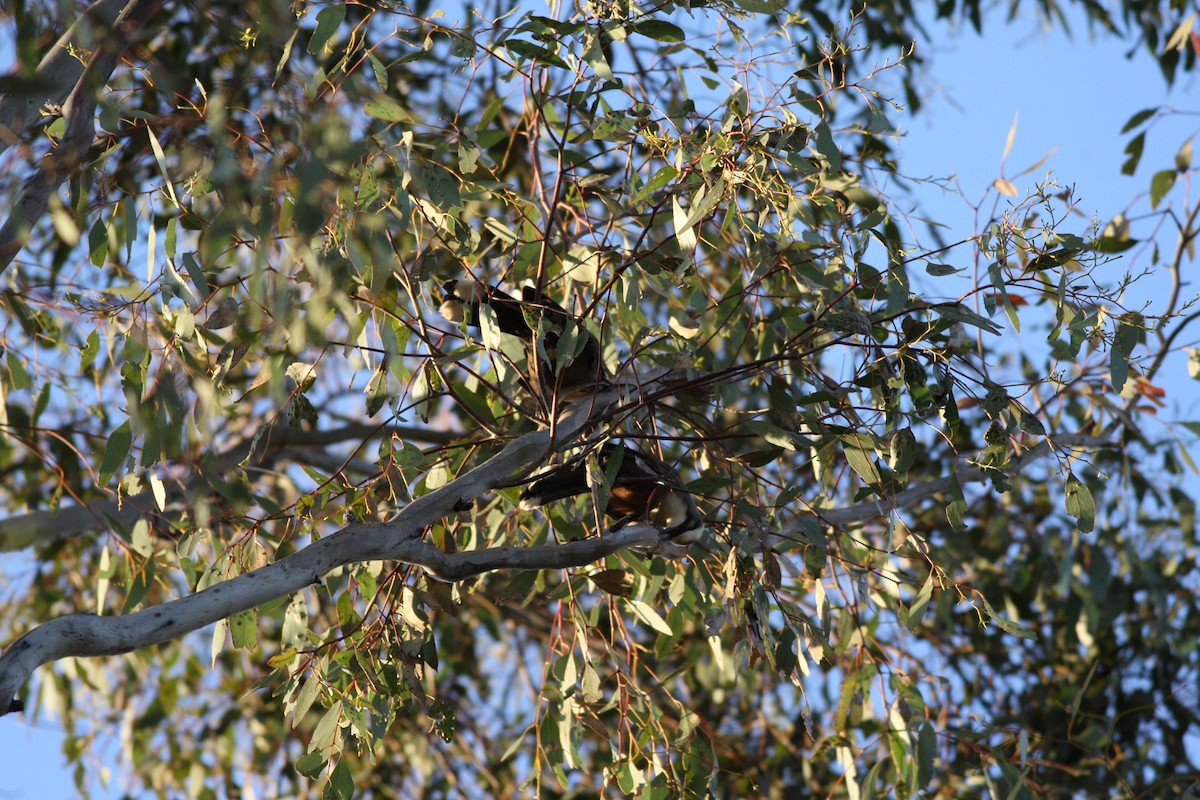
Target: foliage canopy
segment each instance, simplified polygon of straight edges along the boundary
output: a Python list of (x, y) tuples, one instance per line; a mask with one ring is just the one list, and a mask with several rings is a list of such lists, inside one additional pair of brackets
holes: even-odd
[[(128, 781), (162, 796), (269, 796), (558, 797), (1163, 796), (1196, 781), (1197, 665), (1194, 469), (1178, 429), (1157, 425), (1160, 371), (1180, 363), (1194, 313), (1184, 293), (1200, 208), (1186, 192), (1191, 146), (1153, 171), (1144, 232), (1119, 213), (1104, 227), (1079, 222), (1070, 191), (1048, 182), (1024, 199), (998, 180), (995, 211), (977, 231), (948, 231), (914, 213), (893, 146), (902, 120), (920, 107), (922, 26), (910, 4), (736, 0), (536, 7), (502, 1), (449, 10), (430, 3), (98, 2), (89, 7), (18, 1), (6, 12), (19, 67), (1, 83), (3, 364), (0, 368), (0, 543), (37, 552), (37, 569), (5, 592), (0, 684), (33, 714), (58, 714), (83, 789), (97, 748), (118, 748)], [(694, 493), (710, 531), (680, 559), (642, 552), (646, 531), (607, 532), (598, 510), (613, 478), (594, 468), (594, 497), (521, 511), (520, 480), (615, 437), (663, 457)], [(581, 401), (528, 391), (526, 355), (484, 315), (478, 330), (439, 316), (443, 282), (466, 276), (510, 289), (532, 283), (578, 318), (555, 344), (562, 364), (589, 333), (600, 341), (612, 385)], [(1167, 80), (1194, 66), (1196, 36), (1179, 4), (1126, 1), (1114, 10), (1082, 0), (1091, 24), (1156, 52)], [(1171, 279), (1159, 306), (1131, 307), (1123, 294), (1140, 269)], [(1151, 108), (1129, 121), (1126, 172), (1137, 172), (1148, 132), (1169, 111)], [(983, 25), (981, 3), (948, 0), (936, 15)], [(1021, 5), (1061, 24), (1065, 9), (1045, 0)]]

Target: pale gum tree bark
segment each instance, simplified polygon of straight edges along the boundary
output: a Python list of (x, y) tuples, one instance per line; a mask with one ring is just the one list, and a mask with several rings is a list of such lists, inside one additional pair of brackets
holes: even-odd
[(587, 565), (627, 547), (656, 548), (661, 534), (647, 525), (631, 525), (605, 536), (534, 547), (498, 547), (485, 550), (446, 553), (421, 538), (428, 527), (520, 472), (543, 461), (551, 449), (569, 443), (589, 422), (602, 415), (616, 403), (617, 392), (606, 392), (591, 399), (586, 409), (569, 410), (553, 431), (533, 431), (509, 442), (497, 455), (438, 489), (413, 501), (389, 521), (380, 523), (353, 523), (281, 560), (217, 584), (192, 595), (121, 616), (105, 617), (89, 614), (73, 614), (51, 620), (22, 635), (0, 655), (0, 715), (10, 712), (15, 694), (39, 666), (66, 657), (116, 655), (168, 641), (228, 617), (302, 590), (333, 570), (350, 564), (387, 559), (422, 566), (441, 580), (456, 581), (496, 569), (558, 569)]

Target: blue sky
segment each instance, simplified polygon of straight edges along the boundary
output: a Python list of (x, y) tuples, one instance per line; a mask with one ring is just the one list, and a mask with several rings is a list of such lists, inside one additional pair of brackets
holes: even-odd
[[(908, 120), (907, 134), (898, 146), (902, 170), (911, 177), (955, 177), (962, 197), (924, 185), (917, 193), (929, 216), (952, 227), (944, 236), (951, 242), (976, 233), (974, 213), (966, 201), (978, 203), (1001, 172), (1015, 184), (1021, 199), (1037, 184), (1051, 180), (1074, 189), (1079, 214), (1067, 229), (1084, 235), (1093, 217), (1103, 226), (1118, 212), (1129, 215), (1133, 238), (1147, 238), (1162, 219), (1149, 208), (1148, 189), (1153, 173), (1171, 167), (1177, 150), (1200, 129), (1200, 117), (1188, 103), (1196, 88), (1196, 76), (1183, 74), (1169, 91), (1155, 60), (1140, 49), (1132, 59), (1125, 58), (1129, 45), (1107, 36), (1092, 38), (1082, 22), (1073, 24), (1074, 38), (1047, 32), (1031, 19), (1006, 24), (986, 26), (983, 38), (964, 28), (925, 51), (931, 62), (930, 78), (938, 83), (940, 96), (929, 99), (922, 113)], [(1200, 393), (1186, 371), (1186, 358), (1175, 355), (1154, 381), (1168, 392), (1164, 420), (1200, 420)], [(1150, 129), (1141, 163), (1133, 177), (1120, 174), (1125, 148), (1132, 135), (1120, 131), (1134, 113), (1153, 106), (1168, 106), (1180, 111)], [(1167, 276), (1150, 275), (1136, 283), (1126, 300), (1161, 304), (1167, 285)], [(1140, 268), (1149, 264), (1148, 254), (1136, 248), (1098, 273), (1112, 284), (1135, 264)], [(1006, 336), (1016, 336), (1020, 347), (1043, 348), (1041, 332), (1013, 333), (1002, 318)], [(1162, 225), (1157, 237), (1165, 256), (1176, 243), (1169, 225)], [(1159, 213), (1188, 189), (1181, 180), (1159, 208)], [(942, 259), (957, 266), (970, 266), (970, 250)], [(1012, 148), (1002, 168), (1006, 143), (1015, 120), (1017, 125)], [(1200, 280), (1183, 291), (1183, 297), (1194, 297), (1200, 290)], [(998, 195), (993, 190), (981, 208), (989, 211)], [(1200, 331), (1175, 344), (1196, 343)], [(1044, 164), (1018, 176), (1050, 154)], [(929, 25), (928, 31), (945, 30), (945, 26)]]
[[(932, 61), (931, 76), (940, 88), (940, 97), (930, 98), (924, 112), (910, 120), (908, 134), (901, 146), (906, 173), (913, 175), (957, 175), (968, 198), (976, 201), (999, 174), (1007, 137), (1014, 120), (1018, 119), (1015, 141), (1004, 172), (1010, 178), (1054, 152), (1045, 164), (1014, 182), (1022, 192), (1051, 172), (1062, 184), (1075, 184), (1083, 210), (1098, 211), (1103, 219), (1120, 210), (1148, 185), (1150, 172), (1166, 166), (1196, 123), (1180, 119), (1152, 133), (1138, 173), (1131, 177), (1119, 173), (1128, 136), (1119, 134), (1127, 119), (1142, 108), (1182, 101), (1194, 87), (1195, 78), (1185, 75), (1169, 93), (1154, 60), (1140, 50), (1132, 60), (1124, 56), (1128, 45), (1105, 36), (1093, 40), (1079, 23), (1073, 41), (1057, 31), (1049, 34), (1033, 21), (1025, 20), (990, 28), (982, 38), (967, 27), (925, 51)], [(960, 202), (949, 202), (940, 217), (952, 222), (956, 204), (962, 213), (962, 224), (969, 227), (970, 217)]]
[[(903, 171), (912, 176), (945, 177), (955, 175), (967, 198), (976, 202), (999, 174), (1001, 161), (1014, 116), (1019, 115), (1015, 140), (1004, 171), (1022, 194), (1050, 173), (1062, 184), (1074, 184), (1082, 212), (1105, 221), (1147, 188), (1152, 171), (1169, 166), (1176, 149), (1192, 132), (1193, 118), (1183, 117), (1151, 133), (1141, 169), (1132, 179), (1118, 173), (1127, 138), (1118, 133), (1128, 118), (1142, 108), (1174, 101), (1183, 108), (1195, 89), (1194, 79), (1184, 75), (1169, 94), (1154, 61), (1140, 52), (1132, 61), (1125, 58), (1127, 44), (1105, 37), (1093, 41), (1079, 24), (1073, 41), (1058, 32), (1043, 33), (1031, 19), (1007, 24), (987, 24), (983, 38), (966, 29), (947, 36), (945, 25), (929, 23), (927, 30), (941, 43), (923, 50), (929, 64), (929, 79), (939, 84), (939, 95), (928, 98), (922, 114), (907, 121), (908, 136), (899, 144)], [(62, 762), (60, 726), (52, 720), (12, 716), (0, 719), (0, 794), (6, 800), (75, 798), (69, 767)], [(945, 237), (952, 241), (974, 233), (973, 214), (961, 198), (924, 187), (918, 195), (932, 217), (952, 226)], [(1175, 369), (1175, 380), (1163, 381), (1178, 415), (1200, 420), (1194, 401), (1185, 399), (1197, 394), (1183, 371)], [(29, 562), (0, 560), (0, 588)], [(0, 71), (11, 61), (11, 47), (0, 30)], [(1056, 148), (1056, 152), (1043, 166), (1023, 177), (1014, 177)]]

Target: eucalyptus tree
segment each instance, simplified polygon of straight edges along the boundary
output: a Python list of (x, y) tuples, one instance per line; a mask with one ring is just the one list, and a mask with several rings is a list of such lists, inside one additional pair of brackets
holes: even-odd
[[(8, 580), (0, 708), (61, 718), (81, 789), (92, 787), (96, 753), (118, 752), (123, 781), (158, 795), (674, 797), (1163, 794), (1195, 780), (1195, 657), (1194, 508), (1182, 431), (1157, 424), (1162, 371), (1181, 364), (1194, 315), (1184, 291), (1199, 207), (1185, 191), (1191, 148), (1152, 174), (1149, 198), (1178, 231), (1079, 223), (1071, 191), (1047, 182), (1025, 197), (998, 179), (993, 213), (977, 231), (946, 231), (914, 209), (894, 140), (922, 99), (921, 28), (910, 4), (720, 0), (642, 7), (626, 3), (518, 4), (122, 2), (16, 4), (6, 13), (18, 67), (2, 84), (4, 369), (0, 369), (0, 543), (36, 554), (36, 567)], [(1084, 2), (1097, 27), (1151, 46), (1169, 78), (1194, 64), (1190, 21), (1171, 6), (1128, 2), (1115, 13)], [(604, 518), (628, 482), (608, 441), (657, 470), (653, 491), (685, 492), (706, 523), (699, 542), (663, 541), (659, 512)], [(580, 497), (529, 509), (521, 489), (543, 472), (581, 480)], [(1171, 277), (1173, 289), (1156, 307), (1128, 307), (1124, 292), (1140, 269)], [(465, 278), (492, 287), (470, 315), (444, 314), (448, 283)], [(1148, 130), (1170, 111), (1151, 108), (1129, 121), (1128, 172), (1137, 170)], [(565, 391), (563, 376), (586, 353), (597, 379)], [(938, 12), (983, 24), (979, 3), (949, 3)]]

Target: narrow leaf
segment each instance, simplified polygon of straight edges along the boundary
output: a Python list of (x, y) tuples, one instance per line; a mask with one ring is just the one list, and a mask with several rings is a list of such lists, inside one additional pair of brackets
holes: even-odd
[(630, 600), (630, 605), (635, 614), (646, 623), (659, 632), (669, 636), (673, 635), (674, 632), (667, 622), (648, 604), (643, 601), (637, 600)]
[(377, 83), (381, 91), (387, 92), (389, 84), (389, 78), (386, 68), (377, 56), (373, 53), (368, 52), (367, 56), (370, 62)]
[(881, 481), (881, 476), (872, 458), (872, 454), (858, 447), (843, 442), (843, 450), (851, 467), (867, 485), (878, 485)]
[(950, 501), (947, 505), (946, 511), (947, 519), (954, 530), (959, 531), (965, 530), (964, 516), (966, 509), (966, 502), (956, 473), (951, 472)]
[(993, 182), (993, 186), (1001, 195), (1012, 197), (1016, 196), (1018, 193), (1016, 186), (1006, 179), (1002, 177), (997, 179)]
[(154, 499), (157, 507), (161, 511), (166, 511), (166, 497), (165, 486), (162, 480), (157, 474), (151, 473), (149, 476), (149, 481)]
[(1177, 172), (1174, 170), (1162, 170), (1154, 174), (1151, 180), (1150, 191), (1150, 199), (1152, 209), (1156, 209), (1167, 193), (1172, 189), (1176, 179)]
[(907, 627), (913, 632), (919, 625), (926, 611), (932, 595), (934, 576), (932, 570), (909, 607), (907, 614)]
[(130, 451), (132, 443), (132, 435), (130, 423), (127, 421), (113, 431), (107, 441), (99, 470), (99, 484), (106, 484), (119, 467), (123, 464)]
[(145, 129), (147, 132), (152, 151), (160, 171), (164, 180), (164, 187), (171, 200), (177, 207), (181, 206), (175, 194), (173, 187), (167, 168), (164, 152), (159, 141), (154, 132), (152, 127), (148, 126)]
[(1129, 156), (1122, 166), (1121, 169), (1122, 174), (1129, 175), (1134, 174), (1140, 161), (1144, 148), (1145, 142), (1145, 130), (1131, 139), (1127, 145), (1124, 152)]
[(390, 122), (413, 122), (413, 115), (398, 102), (390, 97), (381, 96), (368, 101), (363, 107), (363, 112), (368, 116)]
[(678, 26), (664, 20), (652, 19), (637, 23), (633, 26), (633, 30), (637, 33), (659, 41), (672, 42), (683, 42), (685, 38), (684, 31)]
[(235, 648), (247, 650), (253, 649), (257, 644), (257, 613), (253, 609), (236, 614), (229, 619), (230, 631), (232, 635), (232, 641)]
[(1124, 134), (1129, 132), (1149, 119), (1158, 111), (1158, 106), (1141, 110), (1130, 117), (1119, 133)]
[(316, 28), (309, 42), (307, 50), (310, 54), (319, 55), (325, 52), (330, 41), (346, 17), (346, 5), (342, 3), (335, 3), (322, 9), (316, 16)]
[(829, 171), (834, 174), (841, 171), (842, 156), (837, 146), (827, 122), (822, 119), (817, 125), (814, 131), (816, 135), (814, 143), (818, 153), (825, 158), (829, 165)]
[(1193, 12), (1178, 25), (1164, 47), (1163, 52), (1174, 50), (1181, 51), (1185, 49), (1191, 37), (1196, 19), (1196, 12)]
[(1011, 152), (1015, 139), (1018, 126), (1019, 112), (1016, 112), (1006, 139), (1005, 147), (1003, 152), (1002, 159), (1006, 159)]
[(672, 195), (672, 218), (678, 243), (681, 250), (686, 253), (694, 252), (698, 242), (697, 237), (688, 220), (688, 214), (679, 201), (677, 195)]
[(1183, 172), (1190, 168), (1193, 156), (1193, 139), (1188, 139), (1180, 148), (1176, 154), (1174, 161), (1177, 171)]
[(963, 268), (957, 268), (946, 264), (928, 263), (926, 266), (926, 271), (929, 275), (937, 277), (956, 274), (962, 272)]
[(1076, 522), (1077, 528), (1082, 532), (1089, 532), (1094, 529), (1095, 519), (1095, 502), (1093, 496), (1088, 487), (1077, 479), (1074, 475), (1070, 475), (1066, 481), (1065, 492), (1066, 511)]

